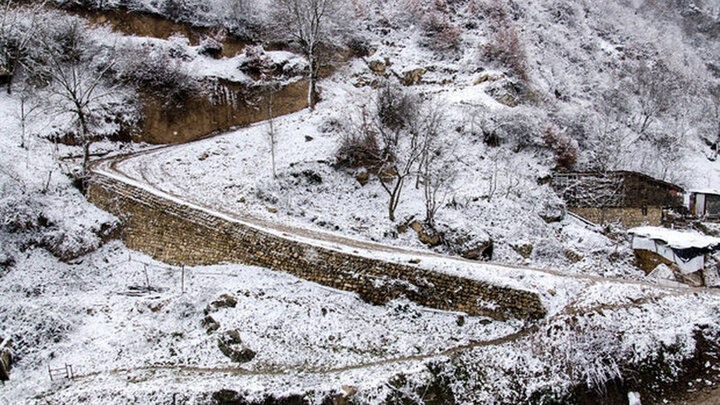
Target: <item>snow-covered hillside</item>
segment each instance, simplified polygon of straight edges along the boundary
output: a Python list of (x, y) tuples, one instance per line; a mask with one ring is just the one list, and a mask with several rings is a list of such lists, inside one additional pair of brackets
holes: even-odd
[[(319, 403), (349, 398), (357, 403), (578, 403), (611, 386), (620, 393), (608, 402), (625, 403), (628, 391), (638, 391), (655, 402), (716, 381), (720, 328), (720, 298), (715, 290), (664, 288), (643, 281), (622, 226), (592, 226), (563, 213), (563, 203), (546, 182), (558, 165), (580, 170), (635, 170), (688, 187), (720, 187), (720, 163), (716, 161), (720, 134), (720, 4), (713, 0), (665, 1), (361, 0), (343, 2), (322, 51), (337, 54), (322, 60), (318, 106), (201, 141), (165, 148), (120, 162), (117, 169), (179, 199), (272, 224), (323, 232), (412, 249), (460, 256), (492, 245), (491, 261), (551, 269), (575, 279), (525, 269), (482, 276), (538, 289), (550, 314), (539, 322), (501, 321), (420, 307), (402, 298), (374, 307), (353, 295), (260, 268), (232, 264), (182, 268), (160, 263), (121, 244), (122, 220), (89, 205), (82, 194), (83, 143), (96, 155), (110, 156), (151, 149), (148, 145), (97, 140), (130, 131), (140, 118), (139, 91), (150, 89), (179, 105), (188, 94), (210, 91), (199, 82), (225, 79), (248, 84), (305, 75), (310, 65), (273, 6), (279, 1), (120, 0), (54, 1), (55, 6), (146, 13), (218, 32), (196, 46), (180, 36), (163, 39), (120, 35), (109, 27), (86, 27), (60, 10), (36, 14), (4, 7), (0, 35), (0, 79), (13, 72), (13, 94), (0, 87), (0, 341), (12, 338), (14, 365), (0, 393), (0, 403), (230, 403), (234, 401)], [(411, 170), (391, 221), (385, 184), (402, 173), (377, 163), (347, 164), (340, 150), (362, 130), (373, 131), (381, 147), (389, 146), (380, 132), (401, 127), (403, 136), (431, 128), (435, 153), (416, 158), (442, 162), (436, 215), (421, 239), (412, 227), (427, 221), (427, 182), (439, 179)], [(210, 57), (206, 46), (226, 34), (255, 43), (234, 58)], [(68, 73), (79, 80), (91, 118), (86, 123), (60, 84)], [(421, 112), (406, 110), (389, 125), (381, 113), (384, 90)], [(48, 369), (71, 364), (79, 377), (73, 381), (50, 381)], [(381, 164), (397, 164), (408, 151), (399, 147)], [(446, 265), (458, 273), (482, 267)], [(429, 265), (442, 268), (444, 259), (436, 254)], [(601, 276), (628, 280), (607, 282)]]
[[(278, 179), (272, 178), (269, 126), (257, 126), (231, 137), (192, 145), (142, 168), (152, 181), (215, 206), (222, 206), (258, 217), (339, 232), (391, 244), (418, 247), (423, 246), (413, 231), (399, 232), (412, 220), (423, 221), (425, 208), (424, 191), (415, 177), (402, 191), (395, 222), (386, 215), (388, 198), (378, 179), (359, 170), (337, 169), (336, 155), (353, 122), (362, 121), (362, 111), (375, 107), (379, 86), (401, 84), (414, 75), (413, 86), (393, 90), (422, 96), (444, 109), (445, 121), (439, 139), (456, 173), (443, 191), (436, 221), (437, 229), (449, 242), (434, 249), (455, 254), (493, 240), (492, 260), (615, 276), (639, 277), (622, 234), (600, 233), (571, 218), (548, 223), (542, 219), (556, 218), (563, 204), (544, 182), (559, 161), (545, 134), (550, 133), (569, 144), (575, 170), (635, 170), (690, 187), (705, 187), (720, 179), (713, 145), (717, 137), (717, 99), (712, 91), (718, 83), (711, 70), (719, 48), (713, 36), (716, 12), (712, 5), (692, 7), (611, 2), (589, 6), (581, 2), (504, 3), (495, 1), (435, 2), (429, 4), (399, 0), (391, 3), (358, 2), (355, 38), (362, 38), (370, 54), (338, 66), (335, 75), (321, 83), (323, 101), (314, 113), (276, 119)], [(517, 36), (517, 59), (493, 60), (485, 50), (505, 30)], [(521, 73), (508, 60), (523, 64)]]

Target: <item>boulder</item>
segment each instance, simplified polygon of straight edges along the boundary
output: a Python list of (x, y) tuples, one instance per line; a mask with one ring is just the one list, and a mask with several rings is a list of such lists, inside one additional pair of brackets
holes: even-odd
[(486, 73), (481, 75), (474, 81), (474, 85), (478, 85), (483, 83), (489, 80), (489, 75), (490, 74)]
[(223, 52), (223, 47), (222, 43), (212, 38), (206, 38), (202, 43), (199, 49), (199, 53), (203, 55), (211, 57), (215, 59), (221, 59)]
[(367, 63), (372, 73), (377, 76), (381, 76), (385, 75), (387, 67), (387, 65), (383, 62), (378, 60), (374, 60)]
[(417, 85), (422, 83), (423, 75), (425, 74), (426, 70), (422, 68), (418, 68), (407, 71), (403, 73), (403, 85), (408, 86)]
[(518, 244), (512, 244), (511, 247), (513, 250), (525, 259), (529, 259), (532, 254), (534, 248), (532, 244), (528, 243), (522, 243)]
[(358, 182), (362, 186), (364, 186), (369, 182), (370, 176), (368, 172), (364, 170), (361, 170), (355, 177)]
[(241, 363), (245, 363), (251, 361), (256, 356), (255, 352), (244, 345), (242, 341), (238, 330), (228, 330), (219, 337), (217, 341), (218, 347), (222, 353), (234, 362)]
[(237, 299), (234, 297), (227, 294), (222, 294), (219, 298), (211, 303), (212, 306), (217, 309), (222, 308), (234, 308), (237, 304)]
[(545, 204), (541, 209), (539, 213), (540, 218), (545, 222), (550, 223), (561, 222), (565, 217), (565, 207), (561, 204)]
[(686, 274), (681, 273), (682, 281), (686, 284), (692, 287), (703, 287), (703, 280), (702, 271), (697, 271), (697, 272)]
[(494, 247), (494, 243), (491, 237), (486, 233), (482, 231), (472, 231), (452, 229), (448, 229), (443, 233), (445, 244), (451, 252), (467, 259), (476, 260), (491, 260)]
[(211, 316), (207, 315), (201, 322), (201, 326), (205, 328), (208, 335), (212, 334), (213, 333), (220, 328), (220, 324)]
[(492, 97), (499, 103), (511, 107), (515, 107), (523, 103), (523, 98), (524, 90), (521, 85), (515, 83), (508, 79), (504, 79), (496, 82), (487, 89), (488, 94)]
[(351, 398), (357, 394), (358, 390), (356, 386), (341, 385), (342, 392), (337, 394), (336, 394), (333, 400), (333, 405), (349, 405), (352, 403)]
[(478, 244), (471, 248), (460, 252), (460, 255), (464, 258), (474, 260), (480, 260), (487, 261), (492, 260), (494, 245), (492, 240), (488, 240), (484, 242), (479, 244)]
[(442, 238), (440, 234), (434, 228), (427, 224), (416, 220), (410, 223), (408, 226), (416, 232), (420, 241), (428, 246), (433, 247), (440, 245), (442, 242)]
[(474, 81), (474, 85), (478, 85), (487, 82), (494, 82), (505, 78), (506, 76), (503, 74), (499, 74), (501, 75), (495, 74), (485, 73), (478, 76), (478, 78)]
[(656, 268), (647, 275), (647, 278), (662, 280), (677, 281), (674, 270), (665, 264), (659, 264)]
[(566, 250), (564, 251), (564, 255), (572, 264), (577, 263), (583, 260), (584, 256), (572, 250)]

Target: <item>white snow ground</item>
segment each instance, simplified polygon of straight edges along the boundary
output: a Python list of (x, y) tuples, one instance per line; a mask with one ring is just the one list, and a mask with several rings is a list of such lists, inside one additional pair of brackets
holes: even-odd
[[(12, 256), (16, 263), (0, 268), (0, 335), (15, 337), (18, 362), (0, 395), (0, 403), (139, 403), (172, 403), (174, 393), (191, 403), (200, 401), (211, 391), (229, 387), (253, 396), (339, 389), (341, 385), (356, 385), (360, 402), (377, 403), (398, 390), (387, 384), (392, 375), (404, 371), (411, 383), (421, 383), (432, 377), (421, 360), (331, 371), (336, 367), (418, 354), (431, 354), (476, 339), (485, 340), (513, 333), (524, 325), (467, 318), (463, 327), (457, 325), (457, 314), (430, 311), (399, 300), (385, 307), (366, 306), (351, 294), (339, 293), (292, 277), (245, 266), (216, 266), (187, 269), (187, 292), (178, 293), (179, 271), (128, 250), (115, 241), (66, 265), (30, 242), (23, 231), (0, 232), (1, 260)], [(453, 383), (461, 403), (523, 402), (537, 389), (561, 391), (574, 383), (612, 377), (619, 363), (643, 364), (661, 358), (674, 370), (696, 345), (692, 332), (703, 324), (717, 330), (720, 305), (717, 295), (626, 284), (593, 283), (583, 290), (585, 282), (555, 290), (554, 315), (534, 335), (515, 341), (467, 350), (447, 363), (464, 376)], [(202, 202), (301, 227), (323, 221), (319, 228), (386, 243), (396, 240), (384, 234), (393, 227), (384, 219), (383, 194), (376, 183), (360, 188), (348, 177), (315, 160), (331, 158), (338, 134), (317, 132), (328, 119), (343, 119), (343, 112), (327, 105), (343, 106), (349, 85), (325, 83), (326, 102), (313, 117), (303, 113), (277, 120), (283, 130), (280, 142), (282, 189), (269, 176), (269, 158), (262, 125), (184, 148), (183, 155), (151, 165), (147, 162), (135, 168), (161, 180), (165, 191), (188, 193)], [(525, 262), (508, 247), (525, 241), (537, 246), (529, 264), (594, 274), (632, 276), (621, 245), (570, 220), (554, 225), (541, 224), (533, 213), (534, 202), (546, 196), (543, 188), (529, 187), (549, 170), (545, 159), (475, 146), (467, 139), (462, 144), (471, 179), (461, 179), (458, 199), (470, 215), (463, 219), (448, 211), (441, 215), (450, 222), (470, 228), (479, 222), (498, 242), (497, 258), (511, 262)], [(37, 121), (28, 151), (18, 148), (17, 99), (0, 94), (0, 203), (3, 225), (37, 221), (40, 213), (55, 224), (49, 231), (69, 250), (99, 246), (95, 231), (113, 218), (87, 203), (60, 172), (73, 164), (54, 157), (78, 152), (76, 148), (56, 147), (36, 137), (48, 133), (49, 123)], [(239, 298), (236, 310), (223, 309), (213, 314), (224, 328), (240, 328), (243, 338), (259, 355), (244, 371), (221, 369), (229, 364), (200, 325), (205, 306), (224, 292)], [(567, 58), (536, 45), (530, 56), (542, 61), (542, 87), (563, 81), (562, 93), (577, 96), (605, 78), (587, 74), (600, 66), (592, 57), (579, 64), (565, 63)], [(467, 85), (440, 96), (460, 104), (493, 103), (470, 83), (477, 77), (463, 69), (471, 54), (459, 61), (458, 81)], [(548, 22), (538, 16), (558, 6), (551, 1), (524, 4), (523, 21), (533, 21), (532, 30), (524, 36), (542, 43), (553, 42), (539, 34)], [(718, 164), (692, 152), (688, 165), (708, 174), (689, 186), (708, 187), (717, 178)], [(402, 56), (392, 56), (397, 68), (424, 66), (429, 54), (417, 46), (401, 47)], [(83, 378), (71, 383), (50, 384), (45, 367), (71, 363)], [(625, 30), (606, 29), (611, 33), (600, 51), (622, 58), (619, 41), (629, 35)], [(629, 12), (610, 2), (604, 6), (617, 12), (617, 19), (599, 12), (592, 26), (627, 20)], [(323, 187), (307, 185), (290, 173), (310, 169), (323, 176)], [(136, 297), (121, 294), (146, 282), (164, 290)], [(664, 43), (681, 37), (674, 29), (664, 34), (645, 30), (643, 36)], [(489, 201), (474, 199), (485, 195), (493, 173), (498, 175), (498, 193)], [(561, 253), (569, 247), (585, 255), (579, 265), (570, 265)], [(199, 189), (199, 181), (212, 181), (223, 194), (206, 197)], [(401, 208), (403, 215), (419, 213), (418, 199), (410, 197)], [(397, 245), (420, 248), (413, 235), (399, 235)], [(584, 37), (565, 32), (571, 49), (579, 49)], [(622, 254), (619, 262), (604, 261), (616, 249)], [(271, 203), (280, 211), (272, 215), (264, 208)], [(208, 151), (205, 167), (196, 163)], [(139, 260), (149, 263), (147, 278)], [(469, 48), (477, 46), (475, 37), (468, 37)], [(106, 143), (100, 147), (111, 151), (118, 146)], [(427, 77), (442, 79), (442, 70)], [(176, 181), (167, 183), (167, 170)], [(360, 216), (349, 207), (362, 207)], [(365, 69), (360, 63), (348, 69)], [(305, 133), (315, 138), (305, 143)]]

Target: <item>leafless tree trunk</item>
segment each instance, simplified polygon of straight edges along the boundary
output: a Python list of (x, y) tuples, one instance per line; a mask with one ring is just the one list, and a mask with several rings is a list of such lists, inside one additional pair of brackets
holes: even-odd
[(716, 160), (720, 151), (720, 85), (716, 85), (714, 86), (710, 86), (709, 90), (711, 106), (710, 107), (711, 120), (715, 121), (715, 129), (716, 133), (714, 137), (715, 139), (715, 144), (714, 157)]
[(18, 117), (20, 120), (20, 130), (21, 139), (20, 146), (23, 148), (27, 148), (26, 141), (27, 124), (38, 111), (40, 105), (32, 101), (34, 95), (31, 91), (31, 87), (25, 87), (20, 94), (20, 108), (18, 112)]
[(407, 180), (416, 175), (422, 183), (426, 197), (427, 219), (431, 224), (439, 207), (441, 191), (448, 179), (442, 167), (443, 149), (438, 140), (444, 123), (444, 112), (437, 103), (431, 102), (422, 103), (416, 96), (405, 94), (401, 88), (386, 86), (379, 92), (376, 108), (376, 113), (371, 122), (372, 128), (379, 136), (381, 143), (381, 154), (376, 160), (383, 163), (376, 173), (389, 198), (388, 205), (388, 216), (391, 221), (395, 221), (395, 212), (401, 201), (402, 193)]
[(421, 137), (422, 156), (419, 165), (419, 176), (422, 180), (426, 212), (425, 223), (434, 228), (435, 224), (435, 216), (447, 197), (456, 174), (455, 163), (451, 156), (453, 148), (442, 140), (440, 136), (446, 122), (445, 111), (436, 100), (425, 103), (421, 111), (420, 121), (413, 130), (418, 132)]
[(309, 63), (309, 80), (308, 103), (311, 110), (316, 106), (316, 86), (319, 70), (322, 63), (322, 56), (319, 49), (322, 44), (330, 44), (345, 28), (342, 23), (338, 24), (338, 20), (341, 19), (344, 0), (275, 0), (277, 14), (276, 18), (284, 31), (299, 44)]
[(670, 109), (674, 103), (679, 87), (680, 78), (663, 64), (658, 62), (651, 66), (646, 63), (642, 62), (631, 71), (629, 85), (629, 89), (634, 96), (638, 98), (640, 114), (635, 121), (635, 126), (636, 132), (640, 135), (645, 134), (650, 126), (660, 115)]
[(82, 145), (83, 153), (81, 176), (84, 182), (87, 177), (91, 144), (96, 136), (93, 132), (91, 122), (96, 114), (105, 108), (103, 103), (119, 93), (119, 86), (105, 86), (104, 74), (115, 65), (114, 56), (109, 57), (107, 61), (99, 65), (93, 63), (97, 49), (93, 49), (94, 44), (87, 38), (85, 25), (77, 20), (69, 20), (66, 27), (68, 40), (61, 47), (44, 38), (41, 39), (43, 56), (45, 60), (43, 64), (35, 67), (52, 80), (47, 89), (49, 100), (49, 110), (58, 115), (68, 115), (77, 126), (79, 133), (76, 137), (76, 141)]
[(267, 134), (270, 146), (271, 157), (272, 171), (273, 178), (277, 179), (276, 168), (276, 147), (277, 143), (276, 134), (274, 126), (274, 93), (271, 93), (269, 97), (268, 108), (268, 129)]

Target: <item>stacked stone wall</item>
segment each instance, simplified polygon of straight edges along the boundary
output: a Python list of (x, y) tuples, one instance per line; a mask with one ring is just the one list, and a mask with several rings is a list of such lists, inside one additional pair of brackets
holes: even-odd
[(291, 274), (304, 279), (337, 289), (354, 292), (370, 303), (383, 304), (402, 295), (423, 306), (503, 319), (511, 317), (536, 319), (544, 316), (546, 312), (536, 292), (501, 286), (424, 269), (407, 264), (395, 263), (342, 252), (297, 241), (214, 215), (162, 197), (145, 190), (98, 173), (94, 173), (88, 189), (88, 199), (99, 207), (115, 214), (124, 221), (123, 240), (129, 248), (144, 252), (159, 260), (176, 265), (205, 265), (223, 263), (238, 263), (259, 266)]
[(644, 225), (659, 226), (663, 223), (663, 210), (659, 207), (649, 207), (644, 210), (641, 208), (602, 208), (580, 207), (569, 207), (568, 210), (581, 217), (596, 224), (604, 224), (619, 221), (627, 228), (635, 227)]

